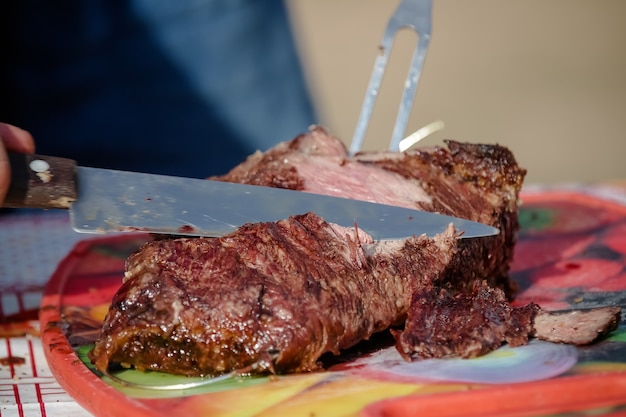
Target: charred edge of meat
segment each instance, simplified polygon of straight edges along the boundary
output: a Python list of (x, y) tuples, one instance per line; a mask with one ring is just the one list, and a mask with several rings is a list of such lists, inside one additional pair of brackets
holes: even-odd
[(518, 166), (513, 154), (508, 148), (498, 145), (491, 145), (463, 143), (451, 140), (445, 140), (450, 152), (451, 159), (454, 161), (452, 166), (456, 174), (462, 177), (465, 181), (469, 181), (484, 189), (501, 189), (511, 186), (517, 187), (521, 185), (521, 181), (525, 176), (528, 171)]

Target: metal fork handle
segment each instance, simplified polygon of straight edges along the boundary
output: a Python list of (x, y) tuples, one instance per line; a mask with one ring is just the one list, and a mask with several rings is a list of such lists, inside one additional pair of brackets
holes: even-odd
[(388, 22), (381, 45), (381, 53), (377, 56), (366, 93), (349, 151), (352, 156), (361, 150), (366, 132), (390, 53), (393, 41), (397, 31), (402, 28), (410, 28), (416, 31), (418, 35), (418, 41), (412, 59), (410, 68), (405, 82), (405, 86), (390, 143), (389, 150), (394, 151), (399, 151), (399, 143), (405, 133), (416, 90), (431, 36), (432, 0), (402, 0), (400, 4)]

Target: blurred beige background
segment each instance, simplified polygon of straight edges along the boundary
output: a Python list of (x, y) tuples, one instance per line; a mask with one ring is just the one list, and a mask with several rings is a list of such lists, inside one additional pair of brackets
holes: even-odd
[[(512, 149), (521, 165), (528, 169), (527, 183), (588, 182), (626, 178), (626, 0), (433, 0), (433, 31), (407, 134), (433, 121), (442, 120), (447, 127), (422, 141), (424, 145), (439, 144), (444, 137), (470, 142), (499, 143)], [(387, 21), (397, 6), (399, 0), (288, 0), (305, 66), (321, 117), (320, 122), (349, 145), (377, 51)], [(416, 37), (411, 31), (403, 31), (396, 39), (364, 148), (370, 150), (387, 148)]]

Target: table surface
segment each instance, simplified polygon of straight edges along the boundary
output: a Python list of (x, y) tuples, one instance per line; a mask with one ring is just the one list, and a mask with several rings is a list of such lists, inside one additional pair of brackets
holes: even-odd
[[(57, 383), (48, 366), (39, 336), (38, 314), (43, 288), (61, 260), (67, 255), (78, 241), (92, 238), (88, 235), (77, 234), (71, 230), (67, 213), (62, 211), (34, 211), (7, 211), (0, 213), (0, 338), (0, 416), (53, 416), (74, 417), (91, 416)], [(596, 185), (560, 185), (551, 189), (562, 191), (577, 191), (626, 205), (626, 184), (613, 183)], [(524, 188), (528, 192), (546, 191), (546, 187), (531, 187)]]

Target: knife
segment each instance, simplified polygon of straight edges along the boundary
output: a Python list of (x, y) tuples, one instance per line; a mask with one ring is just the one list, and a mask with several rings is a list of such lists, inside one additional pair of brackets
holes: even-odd
[(494, 235), (500, 233), (497, 228), (471, 221), (419, 210), (292, 190), (208, 180), (94, 168), (77, 166), (76, 162), (70, 159), (48, 156), (9, 153), (13, 177), (3, 207), (22, 208), (52, 208), (69, 209), (71, 224), (74, 230), (81, 233), (144, 232), (190, 236), (221, 236), (234, 231), (243, 224), (250, 223), (276, 221), (295, 215), (314, 212), (327, 221), (348, 227), (357, 226), (371, 235), (374, 240), (395, 240), (423, 234), (433, 236), (444, 231), (450, 223), (463, 232), (462, 239)]

